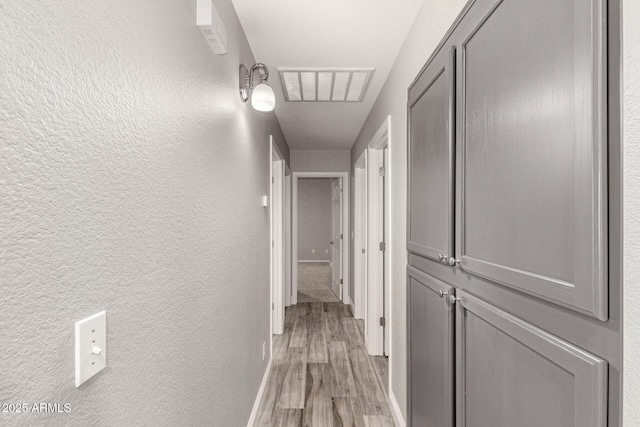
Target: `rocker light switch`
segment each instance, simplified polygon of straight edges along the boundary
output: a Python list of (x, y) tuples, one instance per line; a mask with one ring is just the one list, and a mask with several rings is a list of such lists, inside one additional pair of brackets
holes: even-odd
[(75, 358), (76, 376), (75, 385), (78, 387), (106, 367), (106, 312), (103, 311), (99, 313), (82, 320), (75, 323)]

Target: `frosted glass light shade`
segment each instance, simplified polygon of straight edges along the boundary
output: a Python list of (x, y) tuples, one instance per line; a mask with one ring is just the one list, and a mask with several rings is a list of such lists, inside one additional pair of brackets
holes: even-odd
[(264, 112), (268, 112), (272, 111), (275, 107), (275, 96), (274, 92), (271, 87), (267, 84), (263, 82), (257, 85), (253, 90), (251, 97), (251, 103), (253, 108), (258, 111)]

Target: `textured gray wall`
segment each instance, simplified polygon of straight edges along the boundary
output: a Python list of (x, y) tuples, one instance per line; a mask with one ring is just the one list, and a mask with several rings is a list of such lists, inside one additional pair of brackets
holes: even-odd
[(624, 119), (624, 223), (624, 315), (624, 416), (624, 427), (640, 426), (640, 342), (640, 274), (640, 191), (640, 119), (640, 25), (640, 3), (636, 0), (623, 0), (623, 41)]
[[(406, 131), (406, 117), (407, 89), (465, 4), (465, 0), (425, 0), (403, 45), (382, 90), (359, 135), (351, 151), (351, 176), (353, 176), (353, 166), (389, 114), (391, 115), (390, 160), (387, 170), (391, 190), (390, 241), (387, 245), (390, 251), (392, 292), (391, 297), (391, 339), (390, 373), (392, 380), (391, 394), (396, 398), (404, 416), (406, 417), (406, 265), (407, 261), (406, 244), (406, 148), (407, 144)], [(350, 224), (354, 225), (352, 209)], [(354, 295), (353, 284), (349, 295)], [(351, 251), (351, 262), (353, 266), (353, 251)], [(353, 206), (353, 181), (351, 205)], [(354, 283), (352, 274), (350, 284)]]
[[(228, 30), (228, 54), (214, 57), (195, 25), (192, 0), (32, 1), (0, 0), (0, 317), (0, 403), (70, 402), (70, 414), (0, 414), (0, 425), (194, 425), (245, 426), (267, 363), (261, 359), (263, 341), (269, 346), (269, 215), (259, 199), (269, 191), (269, 133), (274, 135), (287, 159), (289, 152), (275, 115), (258, 114), (238, 99), (238, 64), (253, 65), (254, 58), (229, 0), (214, 0)], [(76, 390), (74, 386), (74, 322), (103, 309), (107, 311), (108, 368)]]
[[(300, 178), (298, 182), (298, 260), (323, 260), (330, 261), (331, 257), (329, 240), (331, 240), (332, 212), (331, 178)], [(314, 248), (316, 253), (311, 253)], [(326, 249), (330, 253), (325, 253)]]
[(350, 172), (350, 150), (291, 150), (291, 169), (295, 172)]

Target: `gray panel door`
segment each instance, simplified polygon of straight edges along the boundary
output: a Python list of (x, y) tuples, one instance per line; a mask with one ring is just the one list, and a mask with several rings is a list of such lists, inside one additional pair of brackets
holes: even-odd
[(419, 271), (412, 267), (408, 267), (409, 298), (408, 315), (408, 386), (409, 406), (408, 411), (409, 419), (407, 425), (425, 427), (453, 427), (454, 373), (454, 310), (448, 298), (455, 291), (452, 287)]
[(430, 63), (417, 82), (411, 87), (409, 95), (409, 169), (408, 250), (446, 263), (454, 255), (454, 206), (454, 142), (455, 130), (454, 119), (455, 111), (453, 99), (455, 95), (454, 64), (455, 57), (453, 51), (443, 49)]
[(457, 427), (606, 427), (607, 362), (531, 325), (463, 291), (458, 290), (458, 306), (456, 311), (457, 399)]
[(456, 250), (460, 266), (465, 270), (601, 319), (607, 320), (606, 187), (606, 72), (604, 0), (489, 0), (476, 2), (459, 28), (457, 67), (458, 184)]

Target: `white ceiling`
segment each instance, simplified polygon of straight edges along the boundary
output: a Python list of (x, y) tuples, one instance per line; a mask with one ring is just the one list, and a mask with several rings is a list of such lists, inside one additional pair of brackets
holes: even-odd
[[(336, 149), (347, 150), (351, 148), (379, 93), (401, 46), (424, 0), (232, 0), (257, 62), (264, 62), (270, 70), (269, 82), (276, 94), (276, 113), (291, 149)], [(277, 69), (279, 67), (358, 68), (376, 68), (363, 101), (359, 103), (307, 102), (285, 102)]]

